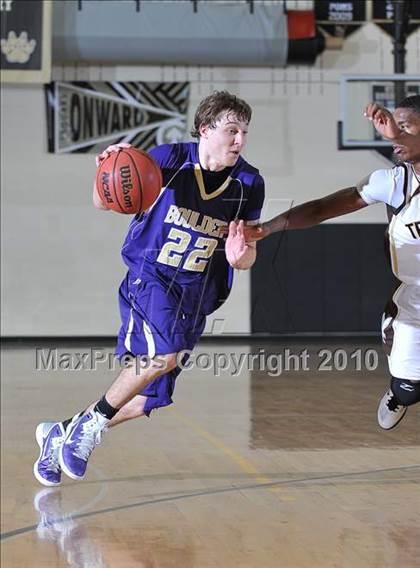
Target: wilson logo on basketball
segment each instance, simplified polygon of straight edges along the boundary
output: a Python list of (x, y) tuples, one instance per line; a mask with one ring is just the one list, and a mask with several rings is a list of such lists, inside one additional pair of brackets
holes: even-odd
[(110, 190), (110, 174), (106, 172), (103, 172), (101, 178), (101, 184), (104, 197), (106, 199), (107, 203), (113, 203)]
[(127, 207), (132, 207), (133, 205), (131, 197), (130, 192), (133, 188), (132, 180), (131, 169), (129, 165), (125, 165), (120, 168), (120, 174), (122, 190), (124, 202)]
[(159, 167), (150, 155), (134, 147), (127, 147), (111, 153), (101, 161), (96, 173), (96, 184), (100, 198), (107, 208), (123, 214), (134, 214), (146, 210), (155, 202), (162, 188), (162, 175)]

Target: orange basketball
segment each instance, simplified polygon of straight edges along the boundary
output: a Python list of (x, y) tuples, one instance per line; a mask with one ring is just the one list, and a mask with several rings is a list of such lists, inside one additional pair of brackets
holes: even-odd
[(151, 156), (139, 149), (132, 147), (122, 149), (112, 153), (100, 163), (96, 173), (96, 186), (100, 198), (106, 207), (120, 213), (129, 214), (134, 214), (144, 211), (150, 207), (158, 197), (162, 187), (162, 177), (161, 170)]

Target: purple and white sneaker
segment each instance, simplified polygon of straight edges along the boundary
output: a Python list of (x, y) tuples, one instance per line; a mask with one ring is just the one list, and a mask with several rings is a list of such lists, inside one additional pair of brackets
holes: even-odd
[(46, 486), (55, 486), (61, 484), (61, 469), (58, 457), (59, 451), (64, 441), (65, 435), (62, 422), (43, 422), (38, 425), (36, 429), (36, 439), (40, 449), (40, 454), (34, 465), (33, 470), (35, 478), (42, 484)]
[(59, 452), (59, 462), (63, 472), (71, 478), (77, 480), (83, 478), (85, 474), (89, 457), (95, 446), (101, 443), (102, 434), (106, 429), (106, 425), (109, 421), (97, 412), (92, 411), (81, 416), (76, 420), (72, 421), (67, 428), (64, 442), (61, 446)]

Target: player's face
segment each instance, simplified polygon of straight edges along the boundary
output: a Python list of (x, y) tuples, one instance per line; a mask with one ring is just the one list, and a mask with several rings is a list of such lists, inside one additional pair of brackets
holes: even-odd
[(400, 161), (411, 161), (418, 162), (420, 159), (420, 114), (409, 109), (403, 108), (397, 108), (394, 113), (394, 118), (399, 128), (404, 134), (403, 140), (400, 144), (394, 145), (394, 153)]
[(234, 166), (246, 144), (248, 129), (248, 123), (240, 120), (232, 113), (224, 112), (217, 120), (214, 126), (205, 126), (201, 128), (200, 144), (210, 158), (212, 163), (216, 164), (218, 169)]

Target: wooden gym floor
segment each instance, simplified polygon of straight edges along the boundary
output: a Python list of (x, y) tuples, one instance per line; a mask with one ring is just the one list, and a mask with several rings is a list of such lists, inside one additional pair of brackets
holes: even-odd
[[(111, 431), (92, 455), (86, 480), (78, 482), (65, 478), (61, 488), (45, 489), (32, 477), (32, 465), (39, 452), (33, 434), (38, 421), (67, 418), (103, 392), (116, 373), (102, 367), (92, 371), (36, 371), (36, 345), (5, 345), (2, 360), (2, 567), (37, 567), (129, 568), (133, 567), (220, 568), (240, 567), (265, 568), (350, 568), (419, 567), (420, 552), (420, 405), (410, 408), (404, 421), (393, 431), (383, 433), (376, 424), (376, 403), (388, 385), (386, 362), (379, 345), (354, 341), (350, 344), (329, 343), (226, 344), (202, 343), (196, 351), (210, 355), (250, 353), (299, 354), (307, 347), (306, 370), (293, 368), (276, 378), (256, 369), (232, 377), (227, 370), (216, 378), (212, 369), (185, 372), (178, 380), (174, 406), (155, 412), (150, 419), (135, 420)], [(318, 355), (321, 348), (345, 350), (330, 367), (319, 368), (326, 355)], [(380, 356), (376, 370), (366, 370), (365, 351), (370, 348)], [(71, 347), (71, 353), (89, 350), (85, 345)], [(358, 356), (359, 348), (363, 367), (355, 370)]]

